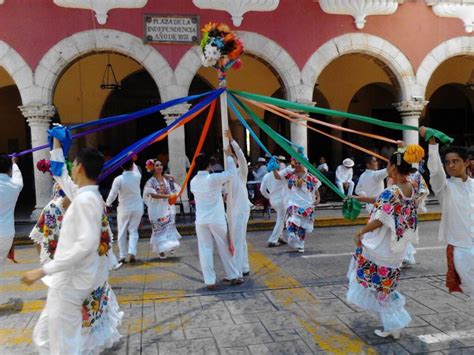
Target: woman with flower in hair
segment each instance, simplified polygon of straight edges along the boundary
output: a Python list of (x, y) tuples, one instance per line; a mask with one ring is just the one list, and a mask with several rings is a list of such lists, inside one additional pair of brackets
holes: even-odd
[(315, 206), (320, 202), (319, 188), (322, 184), (316, 177), (306, 171), (307, 170), (299, 162), (292, 158), (290, 166), (278, 172), (278, 165), (275, 165), (274, 175), (277, 180), (284, 178), (287, 182), (287, 186), (284, 193), (288, 217), (286, 223), (288, 235), (288, 245), (299, 252), (303, 253), (306, 234), (312, 232), (314, 225), (314, 220), (315, 216), (314, 211)]
[(383, 330), (375, 330), (376, 335), (382, 337), (392, 336), (397, 340), (400, 336), (400, 331), (410, 323), (411, 317), (404, 308), (405, 298), (396, 290), (400, 276), (400, 268), (406, 254), (409, 243), (417, 242), (418, 237), (417, 222), (417, 216), (419, 205), (429, 192), (423, 180), (410, 179), (411, 164), (419, 162), (425, 153), (419, 145), (407, 146), (406, 152), (398, 151), (391, 156), (387, 168), (388, 176), (393, 180), (393, 184), (386, 189), (377, 197), (370, 215), (368, 224), (357, 232), (354, 239), (357, 248), (350, 265), (348, 273), (349, 287), (347, 294), (348, 301), (364, 309), (379, 319), (383, 326)]
[(163, 165), (158, 159), (150, 160), (149, 159), (146, 164), (147, 171), (153, 173), (153, 176), (146, 182), (143, 193), (143, 198), (148, 210), (148, 215), (152, 228), (152, 235), (150, 241), (154, 252), (157, 252), (162, 259), (166, 258), (165, 253), (172, 252), (180, 245), (179, 240), (181, 237), (176, 228), (175, 221), (175, 212), (174, 205), (170, 204), (170, 200), (175, 199), (177, 192), (173, 179), (163, 174)]

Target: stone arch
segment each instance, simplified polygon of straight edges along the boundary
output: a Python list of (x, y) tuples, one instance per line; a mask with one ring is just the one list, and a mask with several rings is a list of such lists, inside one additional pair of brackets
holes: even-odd
[(174, 73), (165, 58), (152, 47), (144, 44), (141, 39), (128, 33), (107, 29), (99, 29), (95, 30), (90, 30), (77, 33), (60, 41), (47, 52), (40, 61), (34, 73), (34, 81), (38, 89), (36, 100), (41, 103), (52, 103), (54, 88), (62, 72), (77, 59), (92, 52), (110, 51), (119, 53), (128, 56), (142, 65), (150, 74), (154, 80), (159, 90), (162, 101), (166, 101), (172, 98), (174, 94), (167, 88), (175, 84)]
[[(299, 85), (300, 75), (300, 71), (296, 63), (287, 51), (276, 42), (262, 35), (252, 32), (238, 31), (239, 36), (243, 40), (246, 52), (264, 60), (273, 68), (280, 77), (284, 85), (288, 100), (296, 100)], [(202, 64), (201, 57), (201, 51), (199, 46), (194, 46), (182, 57), (175, 71), (175, 75), (180, 96), (186, 95), (193, 79)]]
[(20, 94), (23, 105), (29, 102), (33, 91), (34, 82), (33, 79), (33, 73), (30, 67), (17, 51), (5, 42), (0, 41), (0, 64), (11, 77), (18, 89)]
[(414, 71), (410, 62), (406, 56), (396, 47), (384, 39), (376, 36), (364, 33), (348, 33), (331, 39), (316, 50), (307, 61), (302, 71), (302, 81), (300, 101), (311, 101), (313, 93), (314, 87), (320, 74), (332, 61), (345, 54), (357, 53), (361, 53), (369, 55), (377, 59), (387, 66), (396, 78), (400, 88), (400, 100), (407, 100), (412, 98), (415, 81)]
[(453, 38), (442, 43), (436, 47), (429, 53), (425, 57), (418, 68), (416, 75), (417, 86), (419, 95), (424, 97), (430, 80), (435, 70), (445, 61), (450, 58), (465, 55), (474, 56), (474, 37), (470, 36), (462, 36), (460, 37)]

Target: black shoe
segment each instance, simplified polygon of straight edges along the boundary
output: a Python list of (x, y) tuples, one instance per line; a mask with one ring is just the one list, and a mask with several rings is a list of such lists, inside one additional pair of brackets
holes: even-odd
[(280, 245), (277, 241), (277, 243), (270, 242), (269, 244), (268, 242), (268, 246), (269, 248), (276, 247), (280, 246)]
[(233, 286), (240, 285), (245, 282), (244, 281), (244, 280), (240, 278), (238, 278), (230, 280), (230, 285)]
[(123, 264), (127, 263), (127, 262), (126, 258), (120, 258), (118, 261), (119, 265), (120, 263)]
[(136, 259), (135, 255), (131, 255), (130, 253), (129, 259), (129, 263), (135, 263), (136, 261)]
[(281, 237), (278, 239), (278, 243), (282, 245), (286, 245), (287, 243), (287, 241), (286, 241), (282, 238)]
[(249, 272), (245, 272), (244, 271), (243, 276), (249, 276), (250, 272), (248, 271)]

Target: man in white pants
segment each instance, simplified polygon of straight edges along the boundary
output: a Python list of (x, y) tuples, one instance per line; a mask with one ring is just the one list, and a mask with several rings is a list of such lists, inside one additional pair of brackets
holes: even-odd
[[(439, 228), (439, 239), (447, 242), (448, 269), (449, 271), (450, 260), (454, 259), (454, 268), (460, 279), (460, 287), (465, 294), (474, 297), (474, 179), (469, 177), (467, 173), (469, 162), (467, 150), (459, 147), (451, 147), (446, 150), (444, 159), (445, 173), (435, 138), (431, 138), (429, 142), (428, 167), (430, 174), (430, 183), (433, 191), (440, 201), (442, 212), (442, 216)], [(420, 127), (420, 136), (425, 137), (426, 127)], [(450, 276), (448, 270), (447, 284), (452, 292), (449, 282)], [(446, 172), (451, 177), (446, 179)]]
[(216, 290), (216, 274), (214, 269), (213, 252), (215, 241), (227, 277), (230, 281), (232, 285), (240, 284), (239, 273), (234, 256), (234, 246), (228, 239), (228, 232), (222, 195), (222, 189), (223, 185), (231, 180), (233, 175), (237, 174), (236, 168), (232, 158), (228, 163), (228, 170), (221, 173), (209, 174), (211, 168), (209, 155), (202, 153), (196, 159), (196, 164), (198, 172), (196, 176), (191, 180), (191, 192), (194, 194), (196, 207), (196, 232), (198, 240), (199, 257), (204, 279), (204, 282), (209, 290)]
[(18, 197), (23, 187), (23, 181), (21, 172), (16, 163), (17, 159), (15, 158), (11, 159), (6, 155), (0, 155), (0, 272), (7, 257), (12, 245), (15, 233), (14, 218), (14, 212)]
[(341, 192), (345, 194), (345, 189), (348, 189), (347, 196), (352, 196), (354, 189), (354, 182), (352, 181), (353, 175), (353, 170), (354, 162), (351, 158), (347, 158), (343, 160), (342, 165), (339, 165), (336, 170), (335, 175), (336, 184)]
[[(119, 204), (117, 208), (118, 243), (119, 249), (119, 262), (126, 262), (127, 252), (128, 250), (129, 262), (132, 263), (136, 261), (137, 249), (137, 244), (139, 236), (138, 229), (143, 213), (143, 202), (140, 188), (141, 174), (138, 168), (133, 162), (133, 160), (129, 160), (122, 166), (123, 174), (115, 178), (113, 182), (112, 187), (106, 201), (106, 205), (110, 207), (118, 196)], [(129, 236), (129, 243), (127, 248), (127, 231)]]
[(270, 201), (271, 206), (277, 213), (275, 225), (271, 235), (268, 240), (268, 247), (277, 247), (282, 244), (286, 244), (286, 242), (283, 238), (283, 231), (285, 222), (286, 206), (284, 199), (284, 194), (286, 182), (284, 179), (278, 180), (275, 177), (273, 171), (266, 174), (263, 179), (260, 188), (261, 194)]
[[(225, 132), (237, 159), (238, 167), (237, 174), (233, 175), (231, 180), (232, 194), (232, 203), (230, 212), (232, 216), (232, 234), (235, 246), (235, 255), (236, 263), (240, 279), (250, 274), (249, 268), (247, 242), (246, 241), (247, 226), (250, 214), (251, 204), (248, 198), (247, 182), (248, 168), (247, 162), (243, 152), (237, 143), (233, 138), (230, 131)], [(227, 160), (232, 160), (232, 156), (228, 156)]]
[[(46, 275), (50, 275), (50, 283), (45, 307), (35, 328), (33, 335), (33, 340), (40, 354), (81, 354), (82, 304), (94, 289), (105, 282), (101, 273), (101, 260), (98, 250), (101, 239), (101, 231), (102, 217), (105, 206), (96, 183), (102, 169), (104, 161), (103, 155), (95, 149), (82, 149), (73, 163), (72, 172), (73, 183), (69, 178), (64, 160), (61, 144), (58, 140), (54, 138), (54, 148), (51, 154), (51, 163), (54, 177), (71, 201), (70, 205), (64, 216), (54, 259), (40, 268), (26, 272), (21, 280), (28, 286)], [(53, 165), (59, 166), (60, 173), (54, 171)]]

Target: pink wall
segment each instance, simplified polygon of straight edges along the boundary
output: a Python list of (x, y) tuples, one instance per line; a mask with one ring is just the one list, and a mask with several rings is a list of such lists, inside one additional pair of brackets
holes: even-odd
[[(239, 30), (257, 32), (274, 40), (287, 50), (301, 68), (315, 50), (327, 41), (336, 36), (351, 32), (365, 32), (382, 37), (396, 46), (406, 55), (416, 69), (426, 54), (443, 41), (454, 37), (467, 35), (460, 20), (436, 17), (423, 0), (402, 4), (394, 15), (369, 17), (365, 28), (361, 31), (356, 30), (352, 17), (329, 15), (322, 12), (319, 5), (312, 0), (282, 0), (276, 11), (268, 13), (251, 12), (244, 15), (244, 21)], [(164, 1), (149, 0), (147, 6), (142, 9), (130, 10), (111, 10), (106, 26), (100, 26), (90, 11), (61, 8), (55, 5), (52, 0), (35, 0), (33, 1), (6, 1), (0, 8), (0, 39), (12, 46), (28, 63), (34, 69), (43, 55), (60, 40), (77, 32), (98, 28), (107, 28), (128, 32), (141, 38), (143, 34), (143, 13), (200, 14), (202, 24), (212, 21), (223, 21), (231, 24), (230, 16), (226, 12), (214, 11), (202, 11), (195, 7), (190, 0), (180, 1), (176, 0)], [(156, 45), (155, 47), (168, 61), (173, 68), (189, 47), (181, 45)]]

